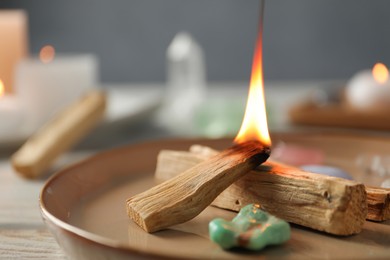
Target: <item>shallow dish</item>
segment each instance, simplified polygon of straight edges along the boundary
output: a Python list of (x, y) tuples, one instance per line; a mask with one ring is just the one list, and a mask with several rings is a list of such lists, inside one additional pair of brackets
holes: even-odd
[[(232, 143), (229, 139), (212, 140), (175, 140), (157, 141), (128, 146), (100, 153), (84, 161), (69, 167), (59, 172), (46, 182), (41, 193), (40, 204), (43, 219), (67, 255), (72, 259), (128, 259), (129, 257), (146, 258), (156, 257), (161, 258), (243, 258), (275, 257), (310, 258), (354, 258), (388, 258), (390, 254), (390, 222), (380, 223), (366, 222), (363, 231), (358, 235), (346, 237), (337, 237), (310, 230), (306, 228), (292, 225), (292, 238), (283, 246), (271, 247), (259, 252), (236, 251), (224, 251), (208, 239), (208, 222), (215, 217), (232, 218), (236, 213), (211, 207), (189, 222), (175, 226), (170, 229), (151, 234), (146, 233), (127, 218), (125, 207), (125, 199), (154, 185), (153, 174), (156, 164), (156, 156), (161, 149), (185, 150), (194, 143), (204, 144), (219, 149), (227, 147)], [(385, 153), (390, 154), (390, 139), (364, 136), (352, 136), (333, 134), (276, 134), (272, 136), (274, 142), (280, 141), (318, 148), (324, 151), (327, 163), (344, 168), (353, 174), (358, 170), (354, 165), (353, 161), (359, 151)]]

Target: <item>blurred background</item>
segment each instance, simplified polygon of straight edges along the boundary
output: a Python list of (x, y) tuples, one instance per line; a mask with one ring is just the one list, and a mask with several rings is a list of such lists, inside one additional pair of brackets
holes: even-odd
[[(87, 90), (104, 88), (107, 92), (107, 108), (102, 125), (127, 133), (136, 131), (126, 126), (140, 127), (133, 140), (139, 140), (170, 135), (218, 137), (236, 135), (243, 117), (259, 20), (260, 0), (163, 0), (115, 0), (109, 1), (77, 0), (1, 0), (0, 5), (5, 30), (13, 26), (5, 14), (9, 10), (25, 10), (24, 14), (17, 19), (20, 35), (27, 29), (27, 39), (15, 38), (14, 42), (20, 42), (29, 51), (25, 54), (10, 41), (6, 46), (7, 35), (0, 42), (3, 58), (9, 57), (7, 48), (21, 56), (14, 59), (12, 67), (3, 62), (2, 68), (14, 68), (7, 76), (14, 77), (15, 83), (5, 84), (6, 93), (15, 97), (3, 97), (0, 103), (0, 112), (6, 110), (0, 135), (0, 143), (10, 140), (10, 134), (19, 144)], [(385, 0), (331, 0), (325, 1), (297, 0), (291, 1), (273, 0), (265, 2), (263, 45), (265, 89), (269, 127), (273, 131), (287, 131), (297, 126), (306, 125), (389, 130), (390, 126), (382, 117), (366, 123), (359, 113), (369, 111), (380, 103), (386, 103), (385, 109), (390, 107), (390, 84), (387, 68), (379, 70), (385, 83), (376, 82), (369, 71), (376, 62), (390, 63), (390, 17), (388, 13), (390, 2)], [(58, 55), (53, 62), (43, 65), (36, 57), (45, 45), (53, 45)], [(352, 112), (343, 113), (344, 107), (352, 105), (353, 116), (345, 120)], [(7, 102), (18, 108), (13, 111), (1, 107)], [(363, 74), (362, 78), (353, 83), (354, 75)], [(10, 36), (15, 35), (16, 29), (10, 29)], [(26, 131), (14, 131), (15, 127)], [(141, 126), (140, 121), (150, 124)], [(388, 88), (377, 88), (384, 84)]]
[[(259, 0), (199, 0), (195, 1), (181, 0), (113, 0), (109, 1), (83, 0), (79, 1), (73, 0), (1, 0), (0, 9), (24, 9), (28, 12), (29, 24), (30, 52), (36, 54), (44, 44), (53, 44), (59, 52), (87, 52), (96, 54), (100, 61), (100, 79), (104, 82), (160, 82), (165, 80), (165, 51), (175, 34), (181, 31), (188, 31), (204, 49), (207, 67), (207, 78), (211, 81), (241, 81), (249, 78), (258, 18)], [(385, 0), (331, 0), (325, 1), (297, 0), (291, 1), (274, 0), (266, 2), (264, 34), (264, 50), (265, 78), (271, 80), (338, 79), (347, 79), (357, 71), (371, 66), (379, 60), (385, 63), (390, 61), (390, 17), (388, 13), (390, 2)]]
[[(243, 119), (259, 22), (260, 0), (0, 0), (0, 258), (24, 259), (36, 251), (36, 259), (62, 259), (63, 253), (43, 225), (36, 199), (47, 177), (62, 168), (105, 150), (138, 143), (137, 156), (128, 158), (129, 166), (134, 164), (134, 171), (155, 163), (155, 156), (149, 156), (163, 138), (171, 149), (182, 142), (182, 138), (194, 138), (193, 143), (218, 137), (232, 139), (237, 135)], [(271, 134), (273, 159), (297, 166), (315, 166), (306, 170), (344, 178), (352, 178), (370, 185), (390, 188), (390, 112), (390, 76), (385, 64), (390, 65), (390, 0), (266, 0), (264, 14), (263, 53), (265, 99), (261, 94), (262, 83), (253, 85), (261, 90), (256, 92), (253, 113)], [(102, 183), (122, 185), (125, 178), (104, 180), (98, 172), (96, 181), (80, 178), (86, 186), (80, 189), (87, 199), (93, 189), (99, 196), (109, 190)], [(113, 159), (128, 154), (121, 151), (112, 153)], [(69, 189), (54, 185), (67, 197)], [(297, 136), (296, 142), (282, 141), (289, 136)], [(115, 166), (111, 176), (120, 177)], [(108, 169), (102, 160), (97, 167)], [(21, 176), (35, 180), (26, 182)], [(381, 241), (382, 237), (377, 237), (372, 243)]]
[[(183, 139), (192, 138), (194, 145), (201, 140), (212, 145), (209, 139), (226, 138), (231, 141), (237, 135), (243, 119), (259, 22), (260, 0), (0, 0), (0, 259), (62, 259), (72, 245), (65, 241), (66, 248), (62, 252), (44, 225), (36, 201), (46, 179), (58, 170), (103, 151), (128, 145), (140, 144), (134, 148), (112, 152), (66, 170), (62, 174), (71, 174), (70, 178), (52, 178), (46, 190), (48, 199), (52, 193), (74, 198), (75, 189), (59, 185), (65, 179), (65, 185), (80, 184), (80, 204), (73, 204), (71, 208), (102, 210), (94, 205), (112, 199), (123, 192), (129, 180), (116, 165), (125, 155), (130, 168), (142, 174), (156, 163), (155, 149), (164, 143), (164, 149), (184, 146)], [(385, 64), (390, 65), (390, 0), (266, 0), (264, 14), (263, 53), (265, 98), (260, 94), (264, 84), (253, 84), (261, 90), (256, 92), (253, 112), (266, 133), (269, 128), (272, 138), (272, 159), (310, 171), (359, 181), (372, 186), (390, 188), (390, 76)], [(116, 212), (115, 221), (103, 226), (109, 235), (121, 229), (127, 244), (133, 232), (127, 226), (122, 228)], [(358, 238), (368, 244), (385, 245), (384, 234), (368, 231), (370, 239)], [(59, 212), (70, 222), (79, 218), (77, 212), (64, 210), (62, 202)], [(80, 174), (91, 162), (98, 162), (90, 178)], [(120, 185), (120, 190), (109, 190), (107, 185)], [(92, 224), (98, 222), (80, 218), (80, 222)], [(85, 252), (82, 244), (73, 251)], [(135, 185), (147, 183), (137, 177)], [(52, 198), (48, 204), (56, 205), (57, 200)], [(135, 158), (128, 152), (137, 149)]]

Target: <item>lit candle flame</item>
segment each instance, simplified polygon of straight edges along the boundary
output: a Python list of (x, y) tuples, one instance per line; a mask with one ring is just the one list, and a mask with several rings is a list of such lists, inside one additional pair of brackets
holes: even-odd
[(376, 63), (373, 68), (372, 71), (373, 76), (376, 81), (380, 84), (384, 84), (387, 80), (388, 82), (389, 72), (386, 66), (382, 63)]
[(260, 28), (257, 41), (256, 48), (253, 61), (249, 92), (247, 104), (243, 121), (239, 132), (235, 139), (235, 143), (241, 143), (247, 141), (255, 140), (259, 141), (265, 145), (271, 146), (271, 140), (269, 135), (266, 114), (264, 91), (263, 69), (262, 60), (262, 29)]
[(0, 99), (5, 93), (5, 87), (3, 82), (0, 78)]
[(43, 47), (42, 48), (39, 55), (40, 59), (43, 63), (49, 63), (54, 59), (55, 55), (55, 51), (54, 47), (50, 45), (47, 45)]

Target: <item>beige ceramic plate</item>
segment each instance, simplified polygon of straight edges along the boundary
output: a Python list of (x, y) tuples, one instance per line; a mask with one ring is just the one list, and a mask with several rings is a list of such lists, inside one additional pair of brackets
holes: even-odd
[[(157, 153), (162, 149), (187, 149), (191, 144), (198, 143), (205, 144), (220, 149), (231, 145), (229, 140), (169, 140), (146, 143), (121, 148), (102, 153), (59, 172), (46, 183), (41, 194), (41, 209), (44, 220), (62, 248), (73, 259), (126, 259), (130, 257), (201, 258), (258, 258), (262, 256), (272, 257), (319, 258), (333, 259), (338, 258), (390, 258), (390, 222), (382, 223), (366, 222), (364, 229), (360, 234), (348, 237), (337, 237), (292, 225), (292, 239), (282, 246), (272, 247), (260, 252), (252, 253), (241, 251), (224, 251), (208, 239), (208, 222), (216, 217), (232, 218), (235, 214), (231, 212), (210, 207), (191, 221), (154, 234), (147, 234), (126, 217), (125, 199), (154, 185), (153, 174), (155, 167)], [(390, 154), (390, 139), (328, 134), (282, 134), (273, 136), (274, 142), (280, 139), (288, 143), (296, 143), (323, 149), (326, 154), (328, 163), (335, 164), (354, 172), (353, 159), (359, 151), (371, 151)]]

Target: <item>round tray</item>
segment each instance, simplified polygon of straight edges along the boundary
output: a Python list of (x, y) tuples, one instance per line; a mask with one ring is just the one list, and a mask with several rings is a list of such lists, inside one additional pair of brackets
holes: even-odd
[[(191, 221), (175, 226), (169, 229), (151, 234), (146, 233), (130, 220), (126, 214), (125, 202), (128, 197), (143, 191), (155, 185), (153, 177), (158, 152), (163, 149), (186, 150), (193, 144), (204, 144), (220, 150), (231, 145), (231, 139), (207, 140), (192, 139), (182, 140), (175, 139), (149, 142), (115, 149), (98, 154), (84, 161), (71, 166), (59, 172), (47, 181), (41, 193), (40, 204), (42, 215), (46, 224), (68, 256), (72, 259), (126, 259), (130, 257), (145, 258), (155, 257), (162, 258), (243, 258), (256, 258), (260, 256), (277, 257), (310, 258), (385, 258), (390, 256), (390, 222), (378, 223), (367, 221), (362, 232), (357, 235), (346, 237), (338, 237), (292, 225), (292, 238), (282, 246), (269, 247), (259, 252), (249, 252), (241, 250), (224, 251), (208, 239), (208, 222), (217, 217), (231, 219), (237, 213), (210, 207)], [(345, 168), (352, 173), (357, 170), (352, 162), (359, 151), (385, 153), (390, 154), (390, 139), (357, 135), (351, 136), (335, 134), (306, 134), (276, 134), (272, 136), (274, 143), (279, 141), (313, 147), (323, 150), (326, 156), (326, 162)]]

